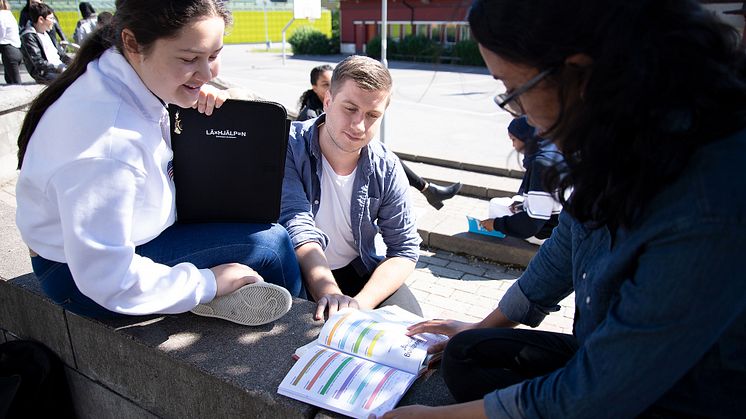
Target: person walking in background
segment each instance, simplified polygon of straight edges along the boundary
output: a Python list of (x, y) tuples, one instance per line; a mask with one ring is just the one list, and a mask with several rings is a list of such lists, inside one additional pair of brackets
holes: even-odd
[[(746, 55), (738, 33), (694, 0), (621, 1), (599, 0), (476, 0), (468, 15), (469, 25), (490, 73), (507, 87), (497, 105), (515, 115), (526, 115), (541, 137), (552, 139), (563, 153), (566, 164), (553, 166), (547, 173), (548, 190), (572, 191), (567, 200), (561, 192), (563, 210), (557, 227), (491, 314), (477, 324), (434, 319), (411, 327), (409, 333), (434, 332), (450, 335), (440, 364), (447, 387), (459, 404), (440, 407), (406, 406), (388, 413), (383, 418), (524, 418), (743, 417), (746, 407), (746, 282), (742, 265), (746, 242), (746, 126)], [(575, 303), (573, 335), (513, 328), (519, 324), (535, 327), (573, 291)]]
[[(374, 140), (389, 102), (393, 83), (389, 71), (379, 62), (369, 57), (350, 56), (337, 65), (332, 74), (330, 88), (324, 97), (324, 112), (317, 118), (292, 124), (286, 161), (280, 220), (290, 235), (308, 292), (317, 305), (316, 320), (345, 307), (371, 309), (380, 306), (395, 305), (422, 316), (420, 305), (404, 282), (413, 271), (419, 256), (420, 237), (416, 229), (409, 189), (398, 157), (383, 144)], [(376, 238), (379, 234), (385, 245), (385, 257), (376, 247)]]
[(479, 222), (488, 231), (497, 230), (509, 236), (525, 239), (534, 244), (541, 245), (551, 234), (554, 228), (558, 225), (560, 212), (562, 207), (554, 193), (547, 191), (544, 186), (545, 173), (552, 167), (562, 161), (562, 156), (555, 144), (550, 141), (537, 136), (535, 128), (528, 124), (527, 117), (523, 116), (514, 119), (508, 126), (508, 133), (515, 151), (524, 155), (523, 162), (525, 172), (517, 195), (509, 205), (504, 206), (499, 203), (508, 198), (493, 198), (490, 203), (490, 212), (494, 206), (499, 214), (491, 218)]
[[(324, 111), (323, 101), (326, 94), (329, 90), (333, 67), (329, 65), (321, 65), (312, 69), (310, 76), (311, 88), (304, 92), (299, 99), (299, 107), (300, 109), (297, 120), (302, 121), (314, 118), (322, 114)], [(444, 207), (442, 201), (452, 198), (460, 191), (462, 184), (459, 182), (446, 186), (441, 186), (428, 182), (419, 176), (403, 162), (401, 162), (410, 185), (422, 193), (430, 204), (437, 209)]]
[[(225, 27), (232, 19), (224, 5), (216, 0), (117, 0), (113, 21), (93, 33), (82, 46), (70, 68), (47, 87), (32, 104), (23, 123), (18, 142), (20, 172), (16, 189), (18, 230), (31, 251), (32, 268), (46, 295), (65, 309), (78, 314), (99, 318), (160, 313), (194, 312), (251, 326), (271, 322), (288, 312), (292, 296), (300, 293), (300, 274), (288, 233), (278, 224), (221, 223), (183, 224), (176, 222), (175, 187), (169, 171), (172, 157), (168, 106), (195, 107), (210, 116), (213, 106), (220, 106), (224, 98), (204, 84), (218, 75)], [(70, 123), (86, 116), (86, 123)]]
[(18, 26), (10, 9), (10, 5), (8, 0), (0, 0), (0, 55), (2, 59), (4, 71), (4, 77), (6, 84), (21, 84), (21, 78), (19, 65), (24, 60), (20, 49), (21, 45)]
[(26, 68), (33, 79), (42, 84), (47, 84), (54, 80), (61, 73), (65, 70), (72, 60), (63, 50), (52, 41), (49, 32), (55, 22), (53, 9), (46, 4), (39, 2), (31, 5), (29, 9), (29, 15), (33, 23), (27, 26), (21, 33), (21, 48)]
[(77, 22), (73, 37), (75, 44), (81, 45), (87, 36), (91, 34), (95, 30), (97, 23), (97, 17), (96, 12), (92, 5), (88, 2), (80, 2), (79, 8), (82, 18)]

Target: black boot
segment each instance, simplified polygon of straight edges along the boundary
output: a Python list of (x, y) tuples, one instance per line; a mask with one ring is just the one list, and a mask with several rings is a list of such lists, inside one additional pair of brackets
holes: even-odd
[(443, 207), (443, 201), (451, 198), (458, 193), (462, 186), (461, 181), (447, 186), (442, 186), (431, 183), (421, 192), (426, 198), (429, 204), (438, 210)]

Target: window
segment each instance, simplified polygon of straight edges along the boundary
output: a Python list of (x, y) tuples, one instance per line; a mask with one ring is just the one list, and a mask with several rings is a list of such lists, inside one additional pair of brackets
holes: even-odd
[(460, 41), (467, 40), (471, 39), (471, 35), (469, 26), (467, 25), (460, 25), (459, 28), (460, 34), (459, 39)]
[(430, 38), (435, 41), (439, 43), (443, 42), (442, 41), (442, 25), (434, 24), (433, 23), (430, 27)]
[(403, 25), (397, 24), (391, 24), (393, 25), (389, 25), (389, 32), (388, 36), (390, 39), (397, 40), (401, 38), (401, 26)]
[(452, 44), (456, 43), (457, 39), (456, 37), (457, 35), (457, 28), (455, 24), (448, 24), (445, 28), (445, 43), (448, 44)]

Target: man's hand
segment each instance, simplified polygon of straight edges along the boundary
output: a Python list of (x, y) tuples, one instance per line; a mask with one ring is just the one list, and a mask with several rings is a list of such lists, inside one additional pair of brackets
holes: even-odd
[(316, 320), (324, 320), (324, 311), (328, 312), (327, 318), (343, 308), (348, 308), (359, 309), (359, 304), (354, 298), (341, 294), (326, 294), (317, 301), (317, 309), (315, 315)]
[(198, 101), (191, 107), (196, 109), (201, 113), (203, 113), (209, 116), (212, 114), (214, 109), (220, 108), (226, 99), (230, 98), (229, 92), (225, 90), (221, 90), (211, 85), (205, 84), (200, 89)]
[[(450, 338), (456, 334), (466, 330), (477, 328), (478, 323), (469, 323), (452, 320), (432, 319), (434, 320), (428, 320), (409, 326), (406, 335), (411, 336), (422, 333), (433, 333), (446, 335)], [(428, 353), (435, 353), (442, 352), (447, 344), (448, 340), (433, 345), (428, 348)]]

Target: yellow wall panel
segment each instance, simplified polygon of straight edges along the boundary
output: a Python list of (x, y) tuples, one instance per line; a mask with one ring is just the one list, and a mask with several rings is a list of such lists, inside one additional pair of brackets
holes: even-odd
[[(262, 43), (266, 41), (265, 34), (265, 28), (264, 13), (261, 11), (233, 11), (233, 17), (234, 23), (232, 28), (229, 28), (225, 39), (225, 43), (233, 44), (240, 43)], [(282, 30), (285, 26), (292, 18), (293, 11), (267, 11), (267, 25), (269, 40), (272, 42), (281, 42), (282, 38)], [(327, 10), (322, 10), (321, 18), (311, 22), (305, 19), (294, 21), (286, 33), (287, 39), (299, 28), (305, 26), (310, 26), (330, 37), (331, 37), (331, 12)]]
[[(265, 36), (264, 15), (263, 11), (233, 11), (233, 18), (234, 22), (232, 28), (228, 28), (224, 42), (229, 44), (252, 43), (262, 43), (266, 41)], [(293, 11), (267, 11), (267, 25), (270, 42), (282, 42), (282, 30), (292, 17)], [(310, 26), (331, 38), (331, 12), (327, 10), (322, 10), (321, 18), (311, 22), (307, 19), (295, 20), (286, 33), (287, 40), (299, 27)], [(71, 42), (77, 22), (80, 18), (80, 13), (76, 11), (58, 11), (55, 15), (63, 31)], [(14, 11), (16, 18), (18, 13)]]

